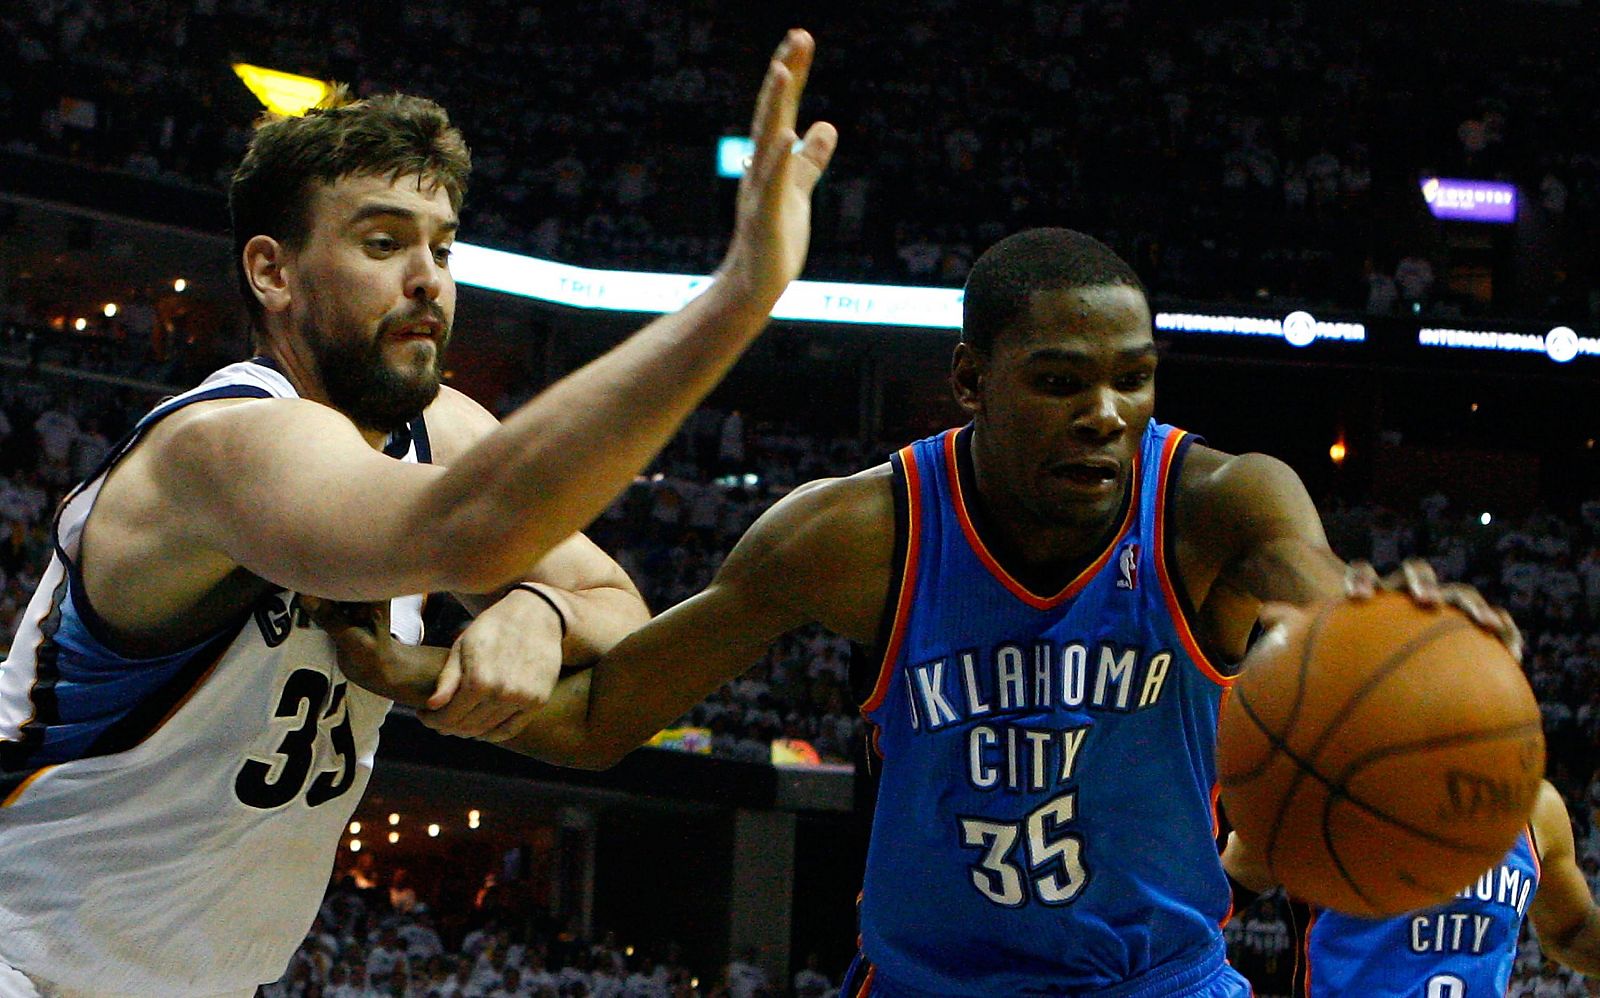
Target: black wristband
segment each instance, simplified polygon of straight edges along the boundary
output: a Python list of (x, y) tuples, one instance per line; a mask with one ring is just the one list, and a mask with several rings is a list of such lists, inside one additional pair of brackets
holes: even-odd
[(516, 582), (510, 588), (524, 590), (536, 596), (548, 604), (557, 615), (560, 627), (561, 638), (564, 640), (568, 633), (568, 624), (565, 614), (552, 598), (531, 582)]

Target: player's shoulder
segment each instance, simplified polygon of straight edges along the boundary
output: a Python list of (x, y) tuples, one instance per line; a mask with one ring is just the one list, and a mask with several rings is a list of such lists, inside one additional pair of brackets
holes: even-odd
[(1180, 470), (1176, 498), (1180, 510), (1208, 519), (1215, 516), (1229, 517), (1263, 511), (1288, 499), (1304, 496), (1305, 488), (1296, 472), (1280, 459), (1258, 452), (1233, 454), (1196, 443), (1189, 448)]
[(893, 537), (895, 510), (892, 467), (885, 463), (848, 476), (816, 480), (799, 486), (776, 504), (764, 519), (773, 521), (762, 525), (769, 531), (786, 531), (801, 527), (841, 540), (868, 541), (881, 537)]
[(222, 461), (247, 451), (253, 439), (280, 441), (306, 434), (329, 432), (357, 433), (354, 425), (341, 413), (325, 405), (295, 397), (246, 397), (209, 399), (189, 403), (162, 416), (145, 434), (138, 449), (146, 455), (175, 460)]
[(447, 385), (442, 385), (435, 399), (424, 412), (423, 417), (436, 463), (446, 464), (499, 427), (499, 421), (492, 413), (470, 396)]

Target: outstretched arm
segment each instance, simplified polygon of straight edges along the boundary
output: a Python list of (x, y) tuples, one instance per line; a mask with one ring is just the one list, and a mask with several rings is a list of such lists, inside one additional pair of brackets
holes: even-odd
[(1577, 971), (1589, 975), (1600, 975), (1600, 912), (1576, 860), (1574, 839), (1567, 809), (1560, 795), (1550, 783), (1544, 782), (1536, 804), (1532, 824), (1540, 852), (1541, 878), (1530, 909), (1530, 918), (1546, 955)]
[(1204, 641), (1230, 661), (1239, 659), (1264, 607), (1276, 603), (1299, 608), (1339, 598), (1369, 596), (1380, 587), (1400, 589), (1422, 605), (1448, 604), (1458, 608), (1520, 655), (1521, 637), (1507, 612), (1491, 607), (1475, 589), (1461, 584), (1440, 585), (1428, 563), (1415, 559), (1384, 581), (1366, 563), (1345, 564), (1330, 548), (1316, 508), (1296, 473), (1281, 461), (1262, 454), (1227, 455), (1196, 444), (1186, 458), (1178, 501), (1180, 562), (1191, 597), (1199, 608)]
[(751, 128), (757, 151), (739, 189), (736, 226), (728, 253), (709, 289), (676, 313), (660, 318), (613, 350), (549, 388), (444, 469), (408, 467), (375, 454), (345, 417), (314, 403), (278, 399), (220, 406), (191, 421), (151, 472), (159, 489), (147, 506), (164, 511), (177, 502), (190, 512), (173, 546), (217, 552), (213, 574), (225, 574), (231, 563), (293, 590), (344, 600), (375, 600), (420, 591), (490, 592), (524, 575), (559, 543), (589, 522), (643, 467), (762, 330), (773, 305), (804, 264), (810, 238), (810, 195), (837, 142), (833, 126), (818, 122), (799, 141), (795, 129), (798, 104), (811, 64), (814, 44), (804, 31), (791, 31), (769, 64)]
[[(762, 516), (738, 544), (708, 589), (651, 621), (604, 654), (592, 669), (562, 678), (547, 705), (531, 712), (524, 727), (505, 746), (550, 762), (587, 768), (607, 768), (728, 680), (743, 672), (777, 636), (813, 620), (855, 640), (871, 643), (887, 596), (895, 515), (887, 466), (848, 478), (814, 483), (794, 492)], [(358, 683), (414, 704), (430, 692), (444, 661), (442, 651), (405, 648), (387, 639), (386, 633), (332, 620), (327, 625), (341, 648), (341, 665)]]

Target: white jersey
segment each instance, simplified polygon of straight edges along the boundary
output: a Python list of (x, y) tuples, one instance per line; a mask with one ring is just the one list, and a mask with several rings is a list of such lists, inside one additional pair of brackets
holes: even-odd
[[(263, 361), (235, 363), (152, 411), (63, 505), (56, 522), (56, 550), (0, 672), (0, 961), (65, 989), (146, 996), (212, 995), (278, 979), (317, 913), (345, 825), (365, 790), (389, 701), (351, 684), (339, 670), (330, 639), (307, 619), (292, 591), (273, 591), (197, 646), (161, 658), (131, 659), (113, 651), (84, 591), (76, 561), (83, 525), (109, 470), (156, 421), (185, 404), (218, 398), (296, 397), (289, 381)], [(391, 627), (402, 641), (421, 641), (421, 596), (394, 600)], [(431, 457), (420, 418), (385, 449), (391, 457), (413, 462)]]

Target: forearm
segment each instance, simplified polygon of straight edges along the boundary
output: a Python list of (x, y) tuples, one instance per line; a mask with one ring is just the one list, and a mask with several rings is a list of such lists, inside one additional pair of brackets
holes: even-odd
[(346, 653), (341, 655), (340, 666), (345, 675), (358, 686), (407, 706), (421, 709), (435, 689), (448, 656), (448, 649), (406, 645), (396, 641), (389, 643), (382, 656)]
[(566, 629), (562, 642), (563, 665), (574, 666), (591, 664), (650, 619), (649, 610), (636, 592), (613, 587), (597, 587), (572, 591), (549, 585), (535, 584), (561, 614)]
[(504, 425), (459, 457), (437, 483), (431, 501), (441, 533), (455, 549), (475, 551), (472, 574), (454, 588), (484, 592), (524, 576), (548, 551), (596, 517), (649, 461), (762, 330), (773, 302), (760, 295), (741, 296), (739, 289), (720, 282), (678, 312), (656, 320), (616, 348), (550, 387), (511, 416)]
[(1237, 565), (1231, 574), (1231, 585), (1262, 602), (1282, 602), (1303, 606), (1344, 597), (1345, 564), (1327, 547), (1298, 537), (1287, 537), (1262, 546)]
[(506, 746), (554, 764), (583, 768), (607, 769), (756, 661), (783, 626), (746, 628), (740, 633), (709, 634), (705, 621), (737, 621), (738, 611), (708, 602), (716, 597), (702, 594), (661, 615), (611, 648), (591, 669), (562, 679), (550, 703), (536, 712), (531, 723)]

